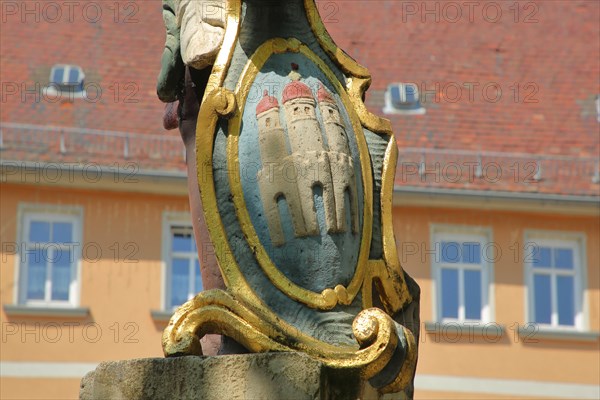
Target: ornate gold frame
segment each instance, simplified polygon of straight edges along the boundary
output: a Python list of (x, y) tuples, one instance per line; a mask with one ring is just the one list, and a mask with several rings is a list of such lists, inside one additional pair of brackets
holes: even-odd
[[(389, 121), (371, 114), (361, 100), (371, 81), (368, 71), (336, 46), (324, 27), (313, 0), (304, 0), (308, 21), (321, 46), (334, 63), (347, 75), (346, 88), (342, 87), (322, 60), (296, 39), (274, 39), (262, 45), (251, 59), (261, 66), (248, 63), (242, 74), (242, 79), (234, 93), (224, 88), (223, 84), (239, 32), (241, 17), (241, 0), (227, 0), (227, 26), (223, 43), (210, 76), (199, 113), (196, 137), (196, 158), (198, 170), (198, 183), (208, 229), (227, 291), (215, 290), (202, 292), (178, 309), (163, 334), (163, 348), (166, 355), (203, 354), (197, 339), (207, 333), (218, 333), (230, 336), (252, 351), (302, 351), (330, 366), (337, 368), (358, 368), (367, 379), (381, 371), (390, 360), (398, 344), (398, 332), (390, 317), (412, 301), (398, 260), (392, 224), (392, 199), (395, 170), (398, 152)], [(213, 175), (213, 149), (218, 118), (232, 118), (227, 148), (229, 164), (237, 166), (237, 141), (244, 100), (257, 72), (272, 53), (296, 50), (308, 57), (331, 79), (350, 114), (359, 147), (365, 197), (360, 255), (355, 275), (346, 291), (335, 287), (318, 294), (299, 287), (289, 289), (285, 277), (272, 265), (263, 247), (257, 254), (257, 259), (275, 286), (294, 299), (315, 308), (328, 309), (339, 303), (348, 304), (362, 288), (364, 310), (354, 319), (353, 332), (361, 348), (331, 345), (311, 337), (279, 318), (252, 290), (234, 259), (219, 212)], [(373, 132), (390, 136), (382, 170), (381, 207), (383, 257), (379, 260), (368, 259), (371, 231), (372, 207), (372, 183), (368, 149), (360, 125)], [(245, 207), (238, 168), (229, 177), (237, 215), (251, 245), (260, 244)], [(416, 345), (414, 337), (408, 329), (402, 329), (408, 343), (408, 353), (400, 374), (394, 382), (382, 390), (386, 392), (402, 390), (410, 381), (416, 362)], [(386, 313), (372, 307), (372, 281), (377, 288)]]

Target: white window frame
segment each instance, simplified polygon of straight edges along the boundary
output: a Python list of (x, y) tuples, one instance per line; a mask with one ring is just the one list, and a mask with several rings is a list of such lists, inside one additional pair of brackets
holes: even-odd
[[(74, 308), (79, 305), (81, 288), (82, 234), (83, 208), (79, 206), (70, 206), (43, 204), (20, 203), (18, 207), (17, 216), (18, 223), (17, 232), (19, 251), (15, 260), (15, 294), (14, 303), (20, 305), (34, 307), (63, 308)], [(25, 262), (29, 256), (24, 253), (28, 250), (30, 222), (35, 219), (47, 222), (67, 222), (72, 223), (72, 243), (63, 247), (71, 248), (74, 260), (71, 266), (71, 281), (69, 287), (69, 299), (65, 301), (50, 300), (51, 286), (47, 275), (45, 290), (45, 300), (27, 300), (28, 267)]]
[[(588, 310), (585, 293), (587, 289), (587, 271), (586, 238), (585, 234), (576, 232), (533, 230), (525, 230), (524, 235), (524, 243), (523, 254), (525, 278), (525, 308), (526, 322), (535, 323), (541, 330), (558, 331), (585, 331), (589, 329)], [(548, 271), (534, 270), (532, 249), (535, 244), (547, 247), (556, 248), (556, 247), (573, 249), (574, 265), (573, 272), (552, 270)], [(558, 325), (558, 317), (555, 275), (574, 276), (574, 292), (575, 296), (574, 303), (574, 326)], [(533, 322), (535, 318), (533, 280), (534, 273), (541, 273), (551, 276), (551, 294), (552, 300), (551, 313), (551, 324), (545, 324)]]
[[(173, 253), (171, 252), (172, 244), (172, 236), (171, 234), (173, 227), (189, 227), (193, 232), (192, 218), (189, 213), (179, 212), (169, 212), (163, 212), (162, 262), (163, 266), (162, 271), (162, 281), (163, 283), (161, 297), (161, 306), (162, 310), (171, 311), (178, 307), (171, 304), (172, 257)], [(195, 268), (189, 268), (190, 276), (189, 285), (195, 285), (195, 274), (193, 277), (192, 273), (200, 273), (200, 271), (195, 271)], [(194, 258), (186, 254), (175, 254), (175, 256), (189, 258), (190, 263)], [(200, 260), (196, 251), (195, 258), (200, 265)], [(195, 241), (195, 234), (193, 238)]]
[[(494, 322), (494, 266), (493, 259), (495, 255), (492, 243), (492, 229), (484, 227), (442, 224), (432, 224), (430, 229), (432, 292), (432, 309), (435, 321), (445, 323), (451, 322), (462, 323), (487, 323)], [(459, 269), (459, 303), (458, 318), (446, 318), (442, 317), (441, 278), (441, 270), (446, 264), (441, 262), (441, 245), (442, 241), (480, 243), (482, 251), (482, 263), (480, 267), (473, 264), (454, 263), (448, 264), (448, 268)], [(463, 275), (465, 269), (481, 271), (481, 300), (482, 304), (481, 313), (481, 319), (465, 319), (465, 306), (463, 284)]]

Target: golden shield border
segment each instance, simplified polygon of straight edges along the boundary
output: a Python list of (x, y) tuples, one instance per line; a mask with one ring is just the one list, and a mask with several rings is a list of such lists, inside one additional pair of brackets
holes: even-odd
[[(391, 136), (385, 155), (382, 174), (381, 203), (381, 214), (383, 255), (382, 259), (368, 259), (362, 284), (363, 300), (363, 308), (372, 307), (372, 280), (376, 285), (382, 302), (388, 312), (392, 314), (398, 311), (412, 300), (404, 278), (402, 268), (398, 260), (392, 223), (392, 203), (395, 169), (398, 153), (397, 145), (393, 137), (390, 121), (370, 113), (362, 101), (363, 95), (370, 85), (371, 79), (368, 70), (360, 65), (335, 44), (329, 35), (320, 18), (314, 0), (304, 0), (306, 15), (312, 30), (319, 43), (329, 57), (347, 76), (346, 88), (344, 89), (362, 125), (372, 132)], [(215, 136), (215, 129), (218, 118), (232, 116), (237, 106), (235, 94), (222, 86), (232, 58), (241, 22), (241, 0), (227, 0), (227, 26), (223, 43), (210, 76), (199, 113), (196, 137), (196, 152), (199, 189), (205, 213), (207, 228), (216, 250), (216, 256), (224, 281), (230, 292), (254, 304), (265, 306), (250, 288), (232, 256), (232, 252), (218, 211), (212, 166), (212, 152)], [(321, 294), (308, 291), (312, 295), (313, 303), (326, 303)], [(339, 81), (331, 79), (332, 84)]]
[[(373, 188), (370, 157), (360, 121), (344, 88), (331, 70), (318, 56), (296, 38), (274, 38), (268, 40), (259, 47), (246, 63), (234, 93), (236, 100), (237, 108), (230, 120), (227, 147), (228, 166), (230, 167), (229, 181), (236, 211), (242, 230), (250, 247), (254, 249), (257, 261), (274, 286), (291, 298), (307, 305), (312, 308), (330, 309), (339, 304), (351, 304), (362, 286), (368, 261), (372, 231), (372, 198)], [(357, 262), (353, 277), (347, 287), (340, 284), (332, 288), (327, 288), (320, 293), (306, 289), (294, 283), (281, 272), (271, 259), (258, 237), (250, 218), (242, 188), (239, 158), (239, 140), (241, 133), (241, 126), (246, 100), (257, 75), (273, 54), (300, 53), (316, 65), (336, 89), (345, 107), (352, 124), (360, 158), (363, 192), (363, 226)]]
[[(166, 356), (203, 354), (198, 339), (208, 333), (219, 333), (232, 337), (252, 351), (302, 351), (334, 368), (359, 368), (363, 378), (368, 379), (385, 368), (398, 344), (398, 333), (390, 317), (412, 301), (397, 255), (392, 224), (392, 198), (398, 149), (392, 133), (390, 121), (371, 114), (365, 107), (362, 98), (371, 81), (368, 70), (357, 63), (334, 43), (321, 21), (314, 0), (304, 0), (307, 19), (316, 38), (331, 60), (346, 76), (346, 93), (363, 127), (374, 133), (391, 136), (384, 155), (381, 188), (381, 214), (383, 253), (382, 259), (367, 259), (363, 280), (358, 283), (359, 289), (362, 284), (363, 310), (355, 318), (352, 329), (359, 346), (338, 346), (323, 342), (297, 329), (281, 319), (254, 293), (237, 265), (222, 221), (219, 214), (212, 166), (213, 148), (216, 135), (216, 126), (219, 119), (232, 117), (236, 109), (236, 95), (223, 87), (240, 28), (242, 0), (227, 0), (227, 26), (223, 43), (210, 76), (200, 109), (196, 131), (196, 155), (199, 190), (204, 210), (207, 228), (216, 251), (216, 256), (227, 290), (211, 290), (202, 292), (179, 308), (173, 316), (163, 334), (163, 350)], [(410, 384), (416, 364), (416, 341), (411, 331), (403, 327), (402, 331), (408, 343), (407, 357), (395, 381), (381, 390), (385, 393), (398, 391)], [(374, 282), (386, 312), (372, 307), (373, 284)], [(354, 126), (356, 138), (364, 132)], [(340, 84), (336, 79), (331, 79), (332, 84)]]

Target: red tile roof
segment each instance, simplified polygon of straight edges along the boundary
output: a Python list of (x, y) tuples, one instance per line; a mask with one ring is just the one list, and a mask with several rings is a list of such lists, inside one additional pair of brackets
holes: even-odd
[[(184, 170), (182, 144), (177, 131), (164, 131), (163, 126), (163, 105), (156, 96), (156, 83), (165, 36), (162, 18), (162, 5), (160, 1), (115, 2), (86, 0), (76, 3), (70, 10), (67, 2), (48, 2), (54, 6), (46, 6), (46, 2), (11, 2), (17, 8), (3, 6), (2, 32), (0, 39), (3, 94), (0, 122), (25, 124), (2, 126), (4, 147), (1, 159), (53, 162), (96, 162), (105, 164), (136, 162), (140, 169)], [(51, 67), (56, 64), (74, 64), (83, 68), (88, 98), (71, 100), (28, 93), (48, 85)], [(60, 152), (60, 129), (41, 130), (35, 126), (67, 128), (64, 137), (64, 152)], [(124, 159), (124, 137), (128, 135), (129, 157)], [(136, 134), (150, 135), (147, 139)]]
[(265, 89), (263, 94), (263, 98), (261, 99), (256, 107), (256, 114), (257, 116), (271, 109), (279, 107), (279, 103), (275, 97), (269, 95), (268, 90)]
[[(100, 1), (82, 1), (73, 6), (71, 17), (68, 7), (61, 2), (49, 2), (59, 6), (61, 17), (57, 22), (52, 22), (56, 15), (51, 7), (46, 7), (46, 2), (25, 2), (12, 2), (17, 5), (16, 15), (4, 13), (0, 38), (2, 81), (4, 85), (18, 85), (17, 95), (10, 95), (3, 89), (6, 99), (3, 104), (0, 121), (143, 133), (167, 134), (162, 130), (162, 113), (164, 106), (156, 96), (156, 83), (165, 36), (162, 20), (161, 1), (116, 2)], [(55, 64), (73, 64), (81, 66), (86, 76), (85, 82), (89, 90), (89, 99), (79, 99), (72, 102), (59, 101), (55, 102), (24, 92), (37, 86), (44, 86), (49, 82), (50, 68)], [(100, 15), (98, 23), (87, 22), (96, 20), (96, 15)], [(33, 10), (32, 14), (23, 14), (27, 10)]]
[[(600, 195), (597, 179), (600, 144), (600, 125), (595, 107), (595, 99), (600, 93), (600, 3), (593, 1), (480, 1), (471, 3), (447, 1), (352, 1), (323, 4), (321, 12), (336, 43), (371, 71), (373, 82), (367, 97), (367, 107), (375, 113), (381, 114), (384, 104), (383, 94), (388, 84), (395, 82), (412, 82), (418, 85), (426, 110), (426, 115), (386, 115), (392, 121), (400, 152), (400, 167), (397, 174), (397, 185), (588, 195)], [(484, 177), (479, 178), (466, 171), (480, 160)], [(499, 180), (493, 175), (498, 166), (503, 166)], [(413, 173), (415, 164), (429, 175)], [(540, 180), (531, 179), (539, 172)], [(459, 167), (458, 178), (452, 174)]]
[[(426, 114), (409, 116), (390, 115), (400, 150), (397, 186), (573, 194), (599, 196), (600, 186), (593, 180), (598, 171), (600, 132), (594, 101), (600, 90), (600, 3), (591, 1), (521, 1), (517, 13), (514, 2), (484, 1), (474, 3), (437, 1), (419, 2), (371, 1), (321, 2), (319, 7), (328, 30), (339, 45), (371, 71), (374, 81), (367, 95), (367, 105), (374, 113), (382, 115), (383, 93), (390, 82), (415, 82), (425, 100)], [(135, 160), (143, 168), (181, 171), (184, 167), (176, 133), (162, 130), (163, 106), (154, 94), (164, 37), (160, 1), (118, 2), (82, 1), (71, 10), (59, 1), (61, 18), (43, 2), (18, 2), (16, 10), (3, 9), (0, 67), (2, 74), (2, 160), (21, 159), (45, 161), (111, 162), (123, 159), (124, 141), (128, 141), (128, 160)], [(52, 65), (69, 62), (84, 68), (89, 99), (57, 101), (27, 91), (47, 85)], [(81, 136), (69, 128), (61, 146), (60, 132), (39, 130), (34, 125), (83, 128)], [(93, 130), (126, 132), (127, 140), (118, 134), (102, 134)], [(103, 11), (97, 22), (91, 23), (96, 17), (97, 6)], [(502, 175), (499, 181), (493, 173), (500, 166)], [(151, 135), (147, 139), (133, 134)]]

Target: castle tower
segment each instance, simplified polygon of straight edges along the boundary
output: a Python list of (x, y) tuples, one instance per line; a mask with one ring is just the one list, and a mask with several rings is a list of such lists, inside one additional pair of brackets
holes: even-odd
[(281, 224), (279, 209), (277, 203), (280, 198), (284, 199), (290, 210), (295, 230), (297, 235), (305, 235), (299, 195), (295, 181), (291, 182), (284, 177), (283, 173), (288, 155), (285, 142), (284, 130), (280, 123), (279, 104), (276, 98), (268, 95), (268, 91), (265, 89), (263, 98), (257, 105), (256, 110), (259, 144), (262, 165), (262, 169), (257, 173), (257, 178), (262, 200), (264, 212), (273, 245), (280, 246), (285, 243), (284, 233)]
[[(331, 164), (331, 176), (335, 202), (335, 226), (330, 227), (330, 232), (345, 232), (347, 228), (346, 223), (346, 216), (345, 212), (346, 208), (350, 208), (351, 225), (352, 231), (356, 233), (358, 229), (358, 213), (357, 194), (353, 164), (344, 125), (341, 118), (337, 104), (329, 91), (328, 91), (321, 82), (317, 94), (319, 106), (323, 120), (329, 149), (329, 160)], [(345, 193), (347, 192), (349, 196), (349, 204), (345, 204)]]
[(282, 98), (288, 130), (288, 136), (290, 143), (292, 153), (298, 152), (303, 153), (310, 151), (323, 151), (324, 149), (320, 126), (316, 118), (315, 103), (311, 89), (304, 83), (298, 81), (294, 81), (286, 85), (283, 91)]
[(350, 155), (347, 137), (345, 131), (345, 127), (342, 121), (337, 104), (331, 95), (327, 90), (321, 82), (317, 93), (317, 97), (323, 120), (325, 127), (325, 131), (328, 143), (329, 149), (331, 151)]
[(262, 164), (267, 165), (278, 162), (287, 155), (287, 151), (285, 141), (284, 131), (280, 123), (279, 110), (279, 104), (276, 98), (268, 95), (268, 91), (265, 89), (263, 98), (258, 104), (256, 108), (256, 114), (258, 125), (259, 144)]

